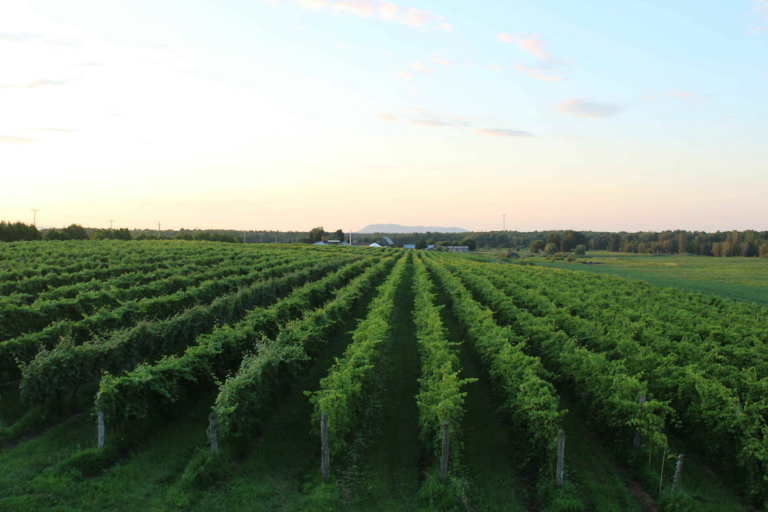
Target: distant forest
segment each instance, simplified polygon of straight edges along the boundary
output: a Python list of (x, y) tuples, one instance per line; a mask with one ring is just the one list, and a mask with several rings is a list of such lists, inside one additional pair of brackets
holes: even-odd
[[(528, 232), (508, 231), (445, 233), (379, 234), (351, 235), (354, 242), (376, 242), (386, 235), (395, 245), (414, 244), (421, 246), (426, 244), (457, 245), (471, 239), (478, 249), (503, 248), (518, 250), (533, 248), (535, 252), (550, 247), (544, 251), (571, 252), (583, 245), (587, 251), (601, 250), (615, 252), (649, 254), (691, 254), (720, 257), (739, 256), (768, 258), (768, 231), (738, 231), (712, 232), (679, 230), (658, 232), (603, 232), (558, 230)], [(74, 224), (65, 228), (38, 229), (34, 226), (19, 222), (11, 223), (0, 220), (0, 242), (35, 240), (83, 240), (106, 239), (138, 240), (159, 239), (178, 239), (238, 243), (308, 243), (332, 239), (348, 241), (349, 235), (340, 230), (328, 233), (320, 226), (307, 232), (287, 231), (187, 230), (143, 230), (86, 228)]]
[[(708, 256), (723, 256), (768, 257), (768, 231), (757, 232), (753, 230), (720, 232), (687, 231), (681, 230), (657, 232), (601, 232), (564, 230), (527, 232), (509, 231), (475, 232), (451, 234), (443, 233), (388, 235), (396, 245), (413, 244), (425, 238), (429, 244), (444, 241), (454, 244), (465, 238), (469, 238), (475, 241), (479, 250), (491, 248), (529, 249), (533, 244), (535, 249), (543, 249), (553, 243), (558, 252), (571, 252), (581, 244), (589, 251), (603, 250), (614, 252), (652, 254), (692, 254)], [(373, 240), (378, 238), (374, 235), (368, 235), (361, 241)]]

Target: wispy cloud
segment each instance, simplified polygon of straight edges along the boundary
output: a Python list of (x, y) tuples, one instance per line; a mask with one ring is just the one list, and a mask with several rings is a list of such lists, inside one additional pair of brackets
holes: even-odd
[(679, 101), (683, 105), (678, 109), (681, 110), (694, 107), (699, 102), (711, 98), (712, 94), (700, 94), (684, 90), (671, 89), (665, 92), (661, 92), (645, 97), (646, 100), (654, 100), (671, 99)]
[(376, 11), (378, 2), (371, 0), (340, 0), (333, 4), (333, 10), (336, 12), (348, 12), (359, 16), (365, 18), (371, 17)]
[(408, 72), (401, 70), (399, 70), (395, 72), (395, 74), (398, 78), (405, 79), (407, 79), (406, 80), (411, 78), (411, 76)]
[(681, 100), (687, 103), (691, 103), (711, 98), (713, 96), (710, 94), (698, 94), (691, 92), (687, 91), (675, 90), (671, 90), (663, 94), (665, 96), (670, 97)]
[(433, 62), (447, 67), (451, 65), (451, 62), (447, 60), (443, 59), (438, 56), (436, 56), (435, 58), (434, 56)]
[(398, 6), (390, 2), (383, 1), (379, 3), (379, 15), (382, 20), (389, 21), (396, 21), (400, 10)]
[(566, 114), (578, 117), (587, 118), (597, 118), (610, 117), (619, 113), (622, 107), (621, 106), (602, 102), (591, 101), (587, 98), (574, 98), (554, 105), (558, 110)]
[(394, 115), (390, 114), (379, 114), (381, 115), (377, 115), (378, 119), (389, 122), (397, 122), (398, 120)]
[(411, 70), (421, 73), (425, 74), (429, 74), (432, 72), (431, 69), (422, 64), (420, 61), (415, 61), (410, 66)]
[(681, 99), (685, 101), (692, 101), (696, 99), (696, 95), (690, 92), (684, 91), (672, 90), (664, 94), (668, 96)]
[(436, 113), (424, 108), (415, 107), (408, 110), (416, 116), (409, 118), (407, 122), (413, 125), (424, 127), (435, 128), (471, 129), (475, 132), (482, 135), (494, 137), (507, 137), (528, 138), (535, 137), (531, 133), (523, 130), (499, 128), (490, 128), (481, 125), (486, 124), (491, 120), (480, 117), (455, 116)]
[(3, 40), (18, 43), (42, 43), (55, 46), (63, 46), (73, 48), (78, 46), (76, 41), (74, 41), (68, 38), (50, 37), (36, 34), (24, 33), (6, 33), (0, 33), (0, 40)]
[(441, 17), (431, 11), (423, 11), (412, 7), (405, 11), (400, 19), (400, 23), (415, 28), (420, 28), (432, 22), (438, 21), (443, 18)]
[(566, 78), (560, 74), (561, 70), (560, 66), (550, 62), (545, 61), (533, 66), (528, 66), (521, 64), (515, 64), (514, 69), (536, 79), (552, 82), (560, 82), (565, 80)]
[(451, 116), (433, 113), (429, 109), (421, 108), (413, 108), (410, 110), (419, 115), (415, 118), (409, 121), (413, 124), (429, 127), (471, 127), (474, 120), (475, 119), (461, 116)]
[(496, 137), (516, 137), (529, 138), (534, 136), (530, 132), (518, 130), (506, 129), (482, 128), (478, 128), (474, 131), (480, 134)]
[(548, 60), (550, 57), (549, 53), (544, 49), (544, 43), (538, 35), (534, 34), (509, 34), (503, 33), (497, 35), (495, 38), (503, 42), (514, 43), (522, 50), (532, 55), (541, 60)]
[(73, 129), (51, 128), (39, 128), (35, 130), (37, 131), (50, 132), (59, 133), (63, 133), (67, 134), (76, 132), (77, 131)]
[(27, 89), (31, 89), (50, 86), (61, 86), (66, 84), (66, 81), (62, 80), (35, 80), (35, 81), (18, 84), (8, 84), (0, 85), (0, 88), (6, 89), (11, 88)]
[(431, 24), (436, 24), (434, 28), (446, 32), (452, 32), (454, 27), (451, 23), (444, 21), (444, 17), (431, 11), (423, 10), (413, 7), (404, 7), (385, 0), (338, 0), (334, 1), (328, 0), (265, 0), (271, 4), (277, 4), (283, 2), (294, 3), (307, 10), (320, 11), (329, 8), (338, 15), (351, 14), (363, 18), (377, 18), (383, 21), (402, 24), (414, 28), (423, 28)]
[(488, 68), (489, 70), (497, 72), (501, 72), (502, 70), (503, 69), (499, 66), (495, 64), (492, 64), (488, 66)]
[(325, 8), (330, 6), (330, 0), (296, 0), (297, 4), (303, 8), (309, 10), (315, 11), (319, 11)]
[(533, 78), (551, 82), (558, 82), (563, 81), (567, 78), (562, 74), (569, 65), (565, 62), (551, 58), (550, 53), (546, 50), (544, 41), (537, 34), (517, 34), (501, 33), (494, 37), (498, 40), (507, 43), (513, 43), (520, 49), (536, 58), (538, 62), (534, 65), (527, 65), (519, 62), (515, 63), (513, 67), (516, 71), (521, 72)]
[(22, 145), (31, 144), (37, 142), (36, 140), (28, 138), (23, 137), (11, 136), (0, 135), (0, 143), (6, 143)]
[[(762, 22), (768, 22), (768, 0), (755, 0), (753, 11), (757, 12), (760, 17), (762, 17)], [(756, 33), (768, 33), (768, 25), (764, 25), (753, 28), (749, 32)]]

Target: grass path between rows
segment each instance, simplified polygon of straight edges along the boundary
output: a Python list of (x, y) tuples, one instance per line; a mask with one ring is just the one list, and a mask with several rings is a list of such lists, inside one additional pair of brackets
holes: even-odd
[(452, 313), (443, 292), (439, 292), (435, 304), (444, 306), (441, 311), (441, 318), (446, 331), (446, 337), (449, 342), (461, 344), (458, 352), (462, 370), (461, 378), (478, 378), (478, 381), (467, 385), (465, 402), (464, 431), (462, 462), (469, 478), (472, 508), (480, 512), (490, 512), (503, 511), (514, 512), (530, 510), (530, 493), (518, 470), (516, 460), (519, 460), (519, 452), (509, 431), (494, 413), (496, 406), (492, 391), (480, 364), (472, 352), (471, 348), (464, 340), (457, 320)]
[(378, 425), (370, 429), (374, 434), (368, 441), (368, 453), (361, 456), (361, 481), (350, 489), (351, 495), (345, 510), (356, 511), (405, 511), (418, 510), (418, 493), (420, 484), (418, 426), (419, 413), (415, 398), (419, 391), (420, 366), (415, 323), (413, 317), (414, 300), (413, 283), (414, 267), (412, 261), (407, 267), (395, 298), (395, 305), (389, 339), (380, 363), (381, 392), (372, 394), (376, 404), (377, 414), (371, 420)]

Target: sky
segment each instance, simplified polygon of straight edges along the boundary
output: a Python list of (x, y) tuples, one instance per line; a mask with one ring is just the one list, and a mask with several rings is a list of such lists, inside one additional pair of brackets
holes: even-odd
[(167, 228), (307, 230), (315, 226), (348, 231), (376, 223), (462, 227), (473, 231), (502, 229), (527, 230), (563, 229), (624, 231), (768, 229), (768, 0), (693, 1), (445, 0), (440, 2), (417, 0), (168, 0), (1, 0), (0, 5), (0, 220), (31, 222), (36, 208), (38, 226), (63, 226), (76, 223), (89, 227)]

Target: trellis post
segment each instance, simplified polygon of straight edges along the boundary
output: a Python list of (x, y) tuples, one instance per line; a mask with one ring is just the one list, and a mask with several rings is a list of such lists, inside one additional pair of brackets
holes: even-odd
[(442, 425), (442, 448), (440, 470), (440, 479), (443, 480), (447, 477), (448, 469), (449, 441), (450, 433), (449, 421), (445, 421)]
[(321, 464), (322, 480), (324, 483), (328, 481), (329, 477), (329, 450), (328, 427), (328, 413), (321, 413)]
[(559, 490), (562, 486), (564, 475), (564, 456), (565, 434), (563, 430), (560, 430), (559, 433), (557, 451), (556, 483), (556, 486)]
[(673, 487), (672, 491), (679, 491), (681, 473), (683, 464), (684, 456), (682, 453), (678, 458), (675, 473)]
[[(640, 429), (638, 429), (635, 436), (634, 441), (634, 445), (635, 449), (640, 449), (642, 442), (642, 437)], [(644, 407), (646, 401), (646, 397), (642, 394), (639, 399), (639, 403), (641, 414)]]
[(210, 416), (210, 451), (214, 454), (219, 454), (218, 436), (218, 432), (217, 417), (215, 413), (211, 413)]
[(100, 450), (104, 447), (105, 441), (105, 429), (104, 414), (102, 409), (100, 408), (98, 412), (97, 423), (97, 446)]

